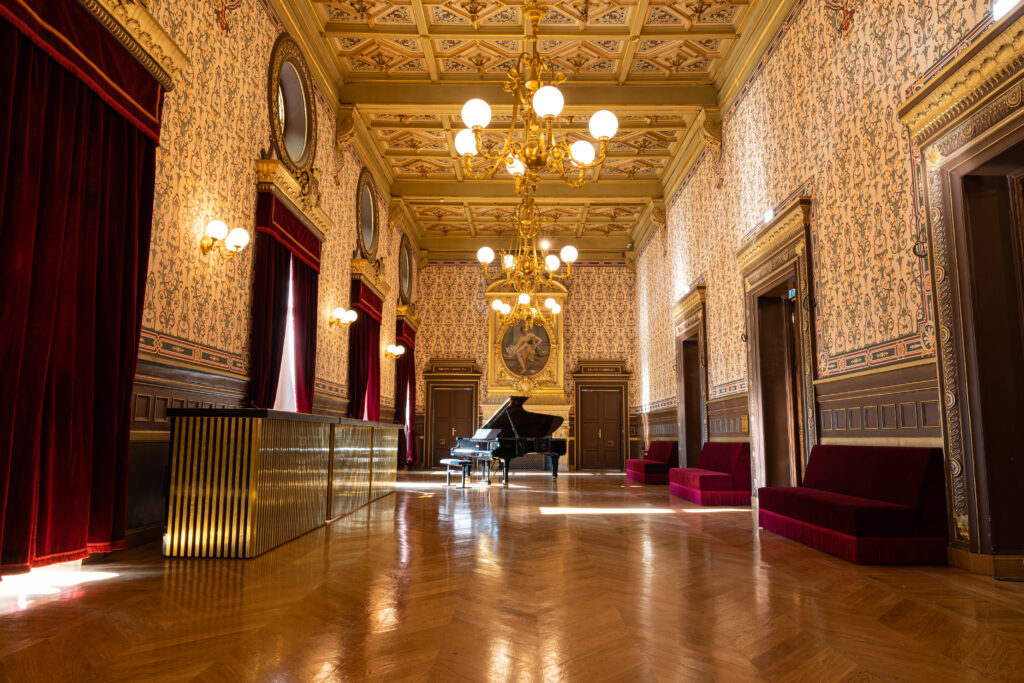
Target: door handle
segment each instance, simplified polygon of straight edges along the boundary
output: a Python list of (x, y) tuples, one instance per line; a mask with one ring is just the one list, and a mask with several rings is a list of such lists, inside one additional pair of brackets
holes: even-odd
[(455, 437), (456, 430), (454, 426), (452, 427), (451, 428), (451, 436)]
[(602, 428), (599, 428), (598, 433), (598, 435), (599, 439), (603, 438), (603, 433)]

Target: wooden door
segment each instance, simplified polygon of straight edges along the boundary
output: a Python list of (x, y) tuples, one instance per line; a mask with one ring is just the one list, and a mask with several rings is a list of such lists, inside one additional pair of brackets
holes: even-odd
[(580, 393), (581, 403), (578, 407), (580, 462), (581, 469), (622, 469), (622, 416), (623, 396), (620, 388), (607, 388), (595, 389), (583, 388)]
[(757, 298), (758, 333), (756, 341), (759, 355), (761, 412), (763, 424), (765, 478), (767, 486), (795, 486), (800, 484), (802, 471), (799, 455), (802, 451), (798, 439), (799, 394), (795, 374), (796, 365), (795, 310), (788, 296), (772, 293)]
[(451, 448), (455, 445), (458, 437), (471, 437), (474, 431), (476, 408), (473, 403), (473, 387), (434, 387), (430, 393), (431, 437), (431, 466), (438, 466), (441, 459), (449, 457)]

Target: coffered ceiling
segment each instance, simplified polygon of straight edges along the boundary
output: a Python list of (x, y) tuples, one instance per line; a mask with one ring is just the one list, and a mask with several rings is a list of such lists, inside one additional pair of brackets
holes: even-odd
[[(483, 97), (494, 111), (491, 136), (498, 143), (497, 129), (509, 123), (511, 98), (502, 90), (505, 74), (525, 48), (531, 29), (517, 0), (276, 0), (304, 40), (323, 82), (335, 92), (343, 124), (419, 246), (433, 257), (468, 256), (484, 243), (497, 247), (511, 233), (510, 214), (517, 201), (511, 177), (502, 170), (491, 179), (470, 179), (454, 149), (454, 135), (462, 129), (461, 106), (468, 98)], [(588, 138), (587, 117), (598, 109), (612, 109), (621, 123), (604, 163), (590, 172), (586, 187), (576, 191), (554, 176), (539, 184), (536, 197), (554, 242), (573, 241), (584, 257), (623, 257), (647, 228), (665, 196), (701, 149), (701, 136), (694, 123), (717, 118), (724, 81), (743, 70), (779, 18), (777, 8), (792, 3), (769, 0), (549, 0), (537, 31), (540, 51), (565, 72), (563, 126), (569, 142)]]

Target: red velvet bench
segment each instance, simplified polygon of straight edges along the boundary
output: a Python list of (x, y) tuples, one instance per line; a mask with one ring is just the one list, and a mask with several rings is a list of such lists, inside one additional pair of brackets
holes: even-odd
[(674, 441), (652, 441), (643, 459), (630, 459), (626, 461), (626, 477), (644, 484), (664, 484), (669, 482), (669, 469), (678, 465), (678, 443)]
[(801, 487), (771, 487), (759, 489), (759, 523), (762, 528), (858, 564), (947, 564), (947, 527), (942, 453), (939, 449), (818, 445), (813, 448)]
[(739, 442), (706, 442), (702, 447), (697, 468), (672, 468), (669, 473), (669, 485), (671, 494), (701, 505), (734, 505), (749, 506), (751, 499), (751, 477), (749, 443)]

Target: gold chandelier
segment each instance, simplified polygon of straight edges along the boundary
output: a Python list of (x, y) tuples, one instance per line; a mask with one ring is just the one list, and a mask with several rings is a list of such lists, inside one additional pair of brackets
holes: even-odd
[[(462, 108), (462, 118), (467, 128), (459, 132), (455, 139), (456, 150), (463, 160), (467, 176), (474, 178), (490, 178), (503, 166), (515, 178), (516, 192), (521, 195), (535, 187), (542, 171), (556, 174), (572, 187), (579, 188), (586, 184), (585, 171), (602, 163), (606, 155), (608, 141), (618, 130), (618, 119), (609, 110), (600, 110), (590, 117), (588, 129), (597, 142), (598, 149), (589, 141), (581, 139), (570, 144), (559, 117), (565, 101), (557, 86), (566, 80), (565, 73), (556, 70), (551, 61), (539, 54), (537, 42), (538, 24), (547, 11), (538, 0), (526, 0), (523, 12), (531, 23), (532, 31), (528, 38), (530, 50), (521, 54), (515, 67), (507, 71), (504, 91), (513, 95), (511, 120), (498, 153), (484, 143), (484, 130), (491, 121), (491, 108), (483, 99), (470, 99)], [(472, 162), (478, 155), (494, 163), (481, 172), (474, 170)]]
[[(565, 245), (560, 252), (560, 256), (549, 252), (549, 244), (543, 241), (538, 250), (537, 237), (541, 227), (540, 218), (533, 198), (525, 195), (513, 216), (516, 233), (509, 250), (500, 252), (498, 261), (499, 271), (493, 275), (488, 268), (496, 256), (494, 250), (486, 246), (479, 249), (477, 256), (482, 265), (485, 279), (494, 280), (504, 279), (507, 286), (514, 293), (512, 303), (507, 303), (498, 297), (492, 301), (492, 308), (503, 316), (508, 326), (522, 322), (531, 328), (539, 323), (553, 323), (555, 317), (562, 311), (556, 299), (544, 294), (555, 293), (553, 283), (570, 275), (572, 263), (577, 260), (578, 252), (572, 245)], [(559, 272), (563, 261), (566, 265), (564, 274)]]

